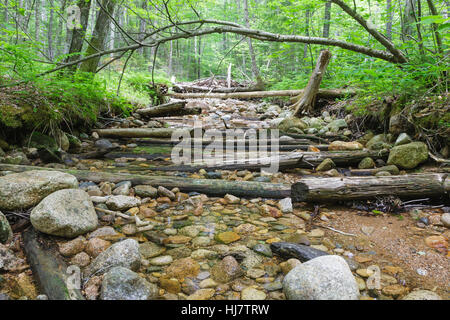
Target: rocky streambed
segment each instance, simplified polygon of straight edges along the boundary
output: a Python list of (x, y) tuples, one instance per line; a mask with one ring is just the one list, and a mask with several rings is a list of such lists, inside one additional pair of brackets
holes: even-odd
[[(219, 197), (208, 196), (206, 192), (185, 192), (181, 186), (167, 187), (139, 183), (135, 180), (92, 182), (89, 178), (79, 179), (69, 171), (59, 172), (50, 169), (76, 169), (90, 172), (137, 173), (149, 176), (159, 174), (152, 168), (169, 165), (170, 146), (161, 146), (156, 150), (145, 145), (145, 139), (105, 139), (94, 132), (91, 136), (81, 135), (70, 140), (64, 148), (39, 144), (34, 147), (12, 148), (3, 156), (2, 163), (42, 166), (41, 170), (14, 173), (3, 168), (0, 184), (0, 293), (1, 299), (41, 299), (52, 298), (46, 288), (42, 274), (36, 270), (24, 237), (24, 230), (36, 230), (37, 244), (43, 245), (67, 268), (76, 267), (60, 279), (66, 281), (69, 274), (79, 278), (79, 293), (86, 299), (244, 300), (321, 299), (449, 299), (449, 275), (448, 245), (450, 208), (440, 205), (418, 205), (405, 203), (392, 213), (389, 207), (393, 203), (362, 202), (340, 205), (293, 202), (291, 198), (248, 197), (225, 194)], [(364, 157), (355, 166), (373, 176), (399, 175), (416, 169), (428, 160), (428, 146), (414, 141), (406, 134), (366, 134), (356, 138), (348, 128), (349, 119), (339, 119), (325, 112), (320, 118), (289, 119), (289, 112), (278, 107), (233, 101), (215, 102), (199, 100), (190, 102), (205, 109), (200, 116), (163, 119), (171, 127), (190, 127), (193, 121), (202, 121), (206, 126), (222, 128), (226, 126), (263, 128), (277, 126), (293, 134), (323, 137), (306, 144), (307, 151), (320, 153), (325, 138), (328, 151), (376, 150), (391, 149), (387, 158)], [(290, 184), (301, 180), (303, 176), (338, 177), (356, 173), (330, 159), (324, 160), (313, 168), (293, 168), (283, 173), (269, 174), (247, 170), (210, 170), (202, 168), (193, 172), (177, 171), (165, 173), (170, 177)], [(134, 127), (161, 126), (161, 120), (147, 120), (134, 115), (129, 120), (111, 123), (109, 127)], [(443, 172), (436, 168), (422, 165), (420, 171)], [(49, 149), (59, 162), (48, 163)]]

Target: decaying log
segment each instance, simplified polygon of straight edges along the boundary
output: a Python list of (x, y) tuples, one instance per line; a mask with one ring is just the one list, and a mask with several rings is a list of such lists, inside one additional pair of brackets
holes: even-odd
[(149, 118), (160, 117), (177, 116), (197, 114), (201, 114), (201, 108), (185, 108), (187, 102), (184, 100), (175, 100), (177, 101), (172, 101), (165, 104), (160, 105), (151, 107), (144, 108), (136, 110), (137, 113), (145, 117)]
[[(67, 265), (59, 254), (54, 243), (44, 235), (35, 230), (31, 227), (23, 232), (24, 249), (29, 263), (41, 292), (47, 295), (50, 300), (84, 300), (80, 290), (77, 286), (77, 275), (66, 273), (69, 271)], [(74, 286), (68, 287), (69, 280)], [(78, 277), (79, 281), (81, 281), (81, 277)]]
[(450, 190), (450, 184), (447, 174), (414, 174), (410, 175), (404, 175), (373, 177), (354, 177), (320, 178), (304, 178), (299, 182), (292, 185), (292, 200), (299, 202), (305, 201), (320, 202), (329, 202), (355, 200), (362, 200), (391, 195), (403, 198), (444, 197), (448, 202)]
[(79, 181), (91, 181), (97, 183), (107, 181), (115, 183), (122, 181), (131, 181), (133, 185), (151, 185), (155, 187), (162, 186), (170, 189), (176, 187), (185, 192), (199, 192), (214, 196), (223, 196), (227, 194), (232, 194), (236, 196), (252, 198), (260, 197), (265, 198), (284, 198), (290, 196), (291, 186), (287, 184), (275, 183), (268, 183), (241, 181), (230, 181), (215, 179), (197, 179), (168, 176), (156, 176), (122, 173), (97, 172), (85, 170), (59, 169), (31, 166), (17, 165), (0, 164), (0, 171), (6, 171), (21, 172), (33, 170), (47, 170), (65, 172), (74, 175)]
[(177, 93), (223, 93), (246, 92), (250, 92), (255, 91), (255, 88), (251, 87), (210, 87), (194, 85), (183, 85), (177, 84), (172, 86), (173, 90)]
[[(170, 93), (167, 95), (174, 98), (183, 99), (211, 98), (214, 99), (249, 99), (271, 97), (292, 97), (297, 96), (303, 94), (304, 90), (278, 90), (274, 91), (263, 91), (243, 92), (221, 93)], [(348, 96), (354, 96), (357, 91), (344, 89), (345, 90), (335, 89), (324, 89), (317, 92), (317, 97), (327, 99), (335, 99), (342, 98)]]
[(98, 133), (100, 137), (121, 138), (144, 138), (148, 137), (163, 138), (170, 138), (176, 129), (168, 128), (119, 128), (115, 129), (94, 129), (93, 131)]
[(322, 79), (327, 67), (331, 57), (331, 52), (328, 50), (322, 50), (320, 53), (314, 70), (305, 89), (302, 94), (298, 95), (298, 100), (293, 106), (294, 110), (294, 116), (298, 116), (304, 111), (305, 111), (311, 114), (313, 109)]

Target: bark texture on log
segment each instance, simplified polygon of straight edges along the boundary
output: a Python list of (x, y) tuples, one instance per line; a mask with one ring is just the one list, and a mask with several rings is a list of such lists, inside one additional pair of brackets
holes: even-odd
[(79, 289), (69, 289), (67, 284), (70, 279), (70, 275), (66, 273), (68, 271), (68, 267), (59, 254), (55, 246), (51, 241), (31, 227), (23, 232), (24, 250), (36, 280), (41, 291), (48, 296), (49, 300), (85, 300)]
[(93, 131), (98, 133), (100, 137), (121, 138), (144, 138), (148, 137), (163, 138), (171, 138), (176, 129), (168, 128), (119, 128), (115, 129), (94, 129)]
[[(290, 97), (294, 97), (303, 94), (304, 90), (277, 90), (275, 91), (263, 91), (243, 92), (221, 93), (169, 93), (168, 95), (175, 98), (182, 99), (212, 98), (213, 99), (251, 99), (255, 98), (276, 97), (281, 97), (285, 96)], [(342, 98), (348, 96), (353, 96), (357, 93), (352, 90), (341, 90), (337, 89), (333, 90), (328, 89), (324, 89), (317, 92), (317, 97), (328, 99), (333, 99)]]
[(297, 97), (298, 101), (293, 105), (294, 109), (294, 116), (298, 116), (304, 111), (312, 113), (316, 99), (322, 79), (331, 58), (331, 52), (328, 50), (322, 50), (319, 55), (315, 68), (303, 93)]
[(414, 174), (412, 175), (405, 175), (374, 177), (367, 177), (305, 178), (298, 182), (292, 185), (292, 200), (299, 202), (305, 201), (322, 202), (326, 202), (370, 199), (380, 196), (386, 196), (391, 195), (404, 198), (443, 197), (448, 200), (449, 191), (447, 174)]
[(216, 196), (223, 196), (227, 194), (232, 194), (236, 196), (252, 198), (252, 197), (275, 198), (280, 198), (290, 197), (291, 190), (291, 186), (287, 184), (238, 181), (230, 181), (215, 179), (199, 179), (185, 178), (170, 176), (156, 176), (122, 173), (95, 172), (86, 170), (58, 169), (32, 166), (0, 164), (0, 171), (6, 171), (21, 172), (33, 170), (47, 170), (63, 172), (71, 174), (81, 181), (91, 181), (97, 183), (105, 181), (116, 183), (123, 181), (131, 181), (133, 185), (149, 185), (157, 187), (162, 186), (170, 189), (177, 187), (184, 192), (198, 192)]
[(370, 157), (374, 159), (385, 159), (388, 155), (388, 151), (378, 151), (360, 150), (358, 151), (326, 152), (293, 152), (285, 154), (280, 153), (278, 156), (271, 156), (263, 158), (249, 158), (249, 155), (245, 155), (240, 158), (246, 160), (226, 160), (226, 158), (218, 164), (214, 165), (209, 165), (205, 162), (194, 162), (190, 164), (159, 167), (152, 168), (152, 170), (159, 171), (174, 171), (195, 172), (201, 169), (210, 170), (247, 170), (254, 171), (269, 167), (269, 164), (278, 161), (279, 170), (295, 168), (310, 168), (318, 166), (324, 160), (328, 158), (332, 159), (337, 166), (347, 166), (357, 164), (366, 157)]
[(186, 103), (185, 99), (180, 101), (174, 101), (164, 104), (156, 106), (140, 109), (139, 108), (136, 112), (141, 115), (148, 118), (158, 117), (179, 116), (183, 115), (200, 114), (201, 112), (201, 108), (185, 108)]

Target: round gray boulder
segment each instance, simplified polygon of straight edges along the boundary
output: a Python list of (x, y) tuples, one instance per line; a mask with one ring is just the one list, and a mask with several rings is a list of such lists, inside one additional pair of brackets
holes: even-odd
[(57, 190), (74, 188), (78, 188), (78, 180), (72, 175), (65, 173), (55, 171), (41, 170), (33, 170), (33, 171), (11, 174), (1, 177), (0, 178), (0, 209), (11, 211), (30, 208), (36, 205), (44, 198)]
[(31, 222), (34, 228), (42, 232), (47, 234), (69, 238), (73, 238), (85, 233), (95, 230), (98, 224), (98, 218), (91, 200), (85, 191), (78, 189), (66, 189), (57, 191), (46, 197), (33, 209), (30, 215)]
[(315, 258), (297, 266), (288, 273), (283, 281), (283, 290), (288, 300), (359, 300), (359, 292), (357, 283), (347, 263), (342, 257), (334, 255), (328, 255)]

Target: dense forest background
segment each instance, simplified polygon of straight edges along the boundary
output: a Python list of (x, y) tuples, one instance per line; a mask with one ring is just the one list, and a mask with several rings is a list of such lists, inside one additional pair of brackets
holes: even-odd
[[(365, 112), (368, 105), (392, 96), (401, 108), (425, 98), (439, 101), (448, 99), (448, 55), (450, 2), (435, 0), (392, 0), (346, 1), (219, 0), (190, 1), (186, 0), (77, 0), (0, 0), (0, 98), (1, 104), (0, 121), (7, 127), (51, 128), (65, 122), (70, 125), (79, 120), (92, 122), (104, 108), (126, 114), (137, 105), (148, 104), (155, 89), (154, 83), (170, 84), (170, 80), (186, 81), (213, 76), (225, 76), (230, 64), (233, 80), (258, 83), (268, 89), (299, 89), (306, 86), (320, 49), (331, 48), (332, 58), (322, 84), (324, 88), (356, 88), (362, 92), (354, 106), (357, 112)], [(438, 124), (448, 129), (448, 120), (436, 114)], [(80, 20), (74, 19), (73, 4), (80, 8)], [(19, 111), (14, 108), (19, 105), (23, 108)]]

